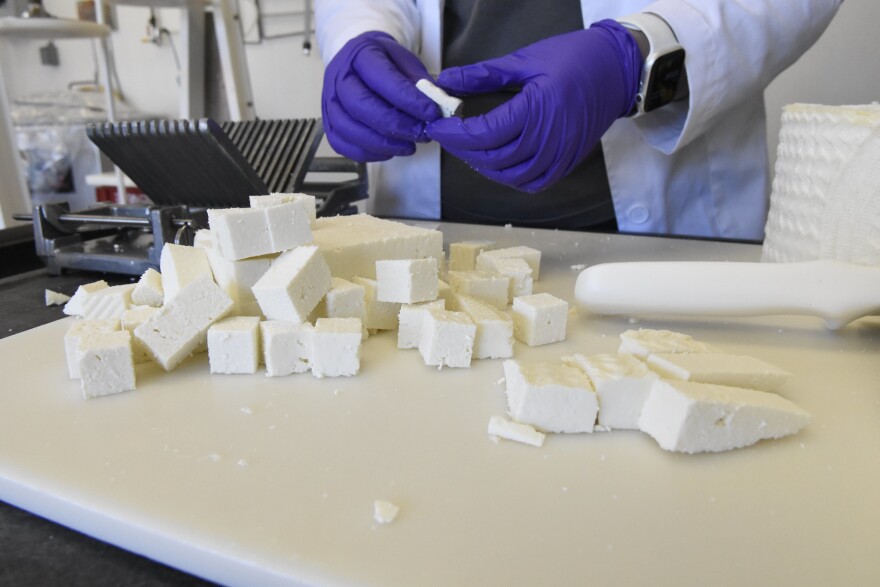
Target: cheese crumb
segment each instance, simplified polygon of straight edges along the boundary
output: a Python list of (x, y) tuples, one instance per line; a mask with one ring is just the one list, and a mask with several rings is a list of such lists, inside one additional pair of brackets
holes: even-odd
[(391, 502), (383, 500), (374, 500), (374, 517), (375, 521), (381, 524), (389, 524), (395, 520), (399, 512), (399, 507)]
[(45, 305), (50, 306), (61, 305), (66, 303), (72, 298), (62, 293), (56, 292), (52, 290), (46, 289), (45, 292)]
[(489, 421), (487, 433), (493, 441), (497, 441), (497, 437), (526, 444), (537, 447), (542, 447), (545, 439), (546, 435), (538, 431), (533, 427), (529, 425), (510, 421), (498, 416), (492, 416)]

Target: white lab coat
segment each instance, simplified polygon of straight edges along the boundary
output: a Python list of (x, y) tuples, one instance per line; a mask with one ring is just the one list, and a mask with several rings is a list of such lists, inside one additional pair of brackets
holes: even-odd
[[(584, 24), (638, 12), (653, 12), (667, 21), (685, 49), (690, 97), (636, 119), (619, 119), (603, 137), (602, 144), (618, 224), (620, 231), (761, 240), (767, 211), (769, 182), (763, 90), (772, 79), (791, 64), (819, 38), (843, 0), (581, 0)], [(430, 73), (441, 71), (443, 0), (315, 0), (317, 37), (322, 56), (327, 63), (348, 40), (367, 30), (386, 31), (421, 57)], [(440, 219), (439, 145), (433, 143), (419, 146), (415, 155), (370, 166), (372, 212), (382, 215), (430, 219)]]

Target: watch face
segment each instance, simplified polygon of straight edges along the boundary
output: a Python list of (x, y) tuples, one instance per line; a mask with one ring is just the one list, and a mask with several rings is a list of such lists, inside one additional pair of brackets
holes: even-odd
[(685, 53), (684, 48), (680, 48), (659, 56), (654, 60), (649, 78), (649, 84), (644, 94), (644, 103), (643, 108), (644, 112), (649, 112), (670, 102), (674, 99), (684, 67)]

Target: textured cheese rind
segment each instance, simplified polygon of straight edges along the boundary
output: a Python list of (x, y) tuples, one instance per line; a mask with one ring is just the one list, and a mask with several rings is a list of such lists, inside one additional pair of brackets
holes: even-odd
[(90, 294), (82, 300), (82, 317), (90, 320), (113, 319), (119, 319), (132, 303), (132, 293), (136, 284), (124, 284), (100, 289)]
[(516, 246), (499, 249), (495, 249), (483, 252), (476, 258), (476, 269), (484, 271), (497, 271), (495, 264), (499, 259), (519, 258), (524, 260), (532, 269), (532, 278), (536, 281), (539, 279), (541, 255), (541, 251), (527, 246)]
[(260, 318), (251, 316), (236, 316), (223, 319), (215, 323), (208, 329), (207, 337), (210, 372), (224, 374), (251, 374), (257, 371), (259, 364), (260, 351), (259, 346), (259, 328)]
[(352, 215), (320, 218), (316, 221), (313, 233), (314, 243), (321, 251), (334, 276), (350, 280), (356, 276), (375, 279), (375, 261), (386, 259), (419, 259), (431, 257), (436, 259), (439, 265), (444, 256), (442, 247), (443, 241), (442, 232), (410, 226), (402, 223), (377, 218), (367, 215)]
[(252, 290), (263, 313), (269, 319), (303, 323), (331, 287), (331, 272), (316, 246), (301, 246), (282, 254), (275, 259), (268, 270), (253, 286)]
[(531, 346), (538, 346), (565, 340), (569, 307), (566, 301), (546, 293), (541, 293), (514, 298), (511, 310), (512, 314), (515, 338)]
[(376, 261), (377, 301), (392, 302), (407, 304), (419, 303), (434, 300), (438, 297), (439, 284), (437, 259), (429, 258), (425, 259), (406, 259), (380, 260)]
[(508, 315), (497, 310), (492, 306), (472, 297), (464, 295), (457, 295), (454, 308), (459, 311), (465, 312), (476, 326), (476, 331), (473, 354), (473, 359), (509, 358), (513, 356), (513, 321)]
[(319, 318), (315, 324), (311, 360), (311, 372), (317, 378), (347, 376), (355, 376), (360, 370), (360, 349), (363, 326), (361, 321), (357, 318)]
[(476, 326), (465, 313), (434, 309), (429, 309), (423, 317), (421, 337), (418, 348), (425, 364), (431, 366), (444, 367), (469, 367), (473, 353), (474, 342), (476, 334)]
[(138, 306), (126, 310), (122, 316), (121, 323), (122, 328), (132, 333), (132, 351), (133, 359), (136, 364), (146, 362), (150, 360), (150, 355), (139, 340), (133, 334), (135, 329), (149, 319), (159, 309), (151, 306)]
[(261, 338), (264, 361), (268, 376), (284, 376), (296, 373), (303, 373), (309, 371), (311, 367), (311, 361), (314, 327), (308, 322), (298, 323), (270, 320), (260, 322)]
[(92, 294), (98, 291), (109, 287), (106, 281), (100, 280), (95, 282), (90, 283), (79, 286), (74, 294), (64, 307), (63, 312), (68, 315), (82, 316), (83, 310), (83, 303), (86, 298)]
[(514, 421), (531, 425), (544, 432), (572, 433), (593, 432), (599, 409), (597, 396), (587, 376), (578, 369), (558, 362), (523, 363), (508, 359), (503, 362), (509, 414)]
[(166, 370), (171, 370), (197, 349), (201, 343), (205, 342), (208, 328), (215, 322), (226, 316), (232, 309), (234, 304), (231, 298), (211, 279), (206, 276), (202, 276), (183, 288), (177, 295), (134, 331), (136, 338), (141, 341), (154, 360)]
[(640, 329), (636, 330), (627, 330), (620, 335), (621, 343), (618, 352), (633, 355), (645, 359), (651, 354), (658, 353), (696, 353), (721, 352), (720, 349), (694, 339), (690, 336), (685, 334), (666, 330)]
[(131, 348), (131, 334), (127, 331), (107, 331), (91, 330), (81, 336), (77, 349), (78, 365), (84, 398), (93, 398), (133, 390), (136, 386), (135, 372)]
[(168, 303), (182, 288), (196, 279), (204, 275), (212, 278), (213, 274), (206, 251), (202, 248), (167, 243), (163, 246), (160, 258), (160, 266), (164, 303)]
[(533, 427), (529, 425), (510, 421), (498, 416), (492, 416), (489, 421), (487, 433), (491, 437), (501, 438), (526, 444), (537, 447), (542, 447), (545, 440), (546, 435), (538, 431)]
[(421, 339), (422, 327), (424, 316), (427, 311), (431, 309), (446, 309), (445, 300), (439, 299), (431, 301), (414, 304), (405, 304), (400, 306), (398, 317), (398, 326), (397, 349), (417, 349)]
[(480, 271), (467, 272), (449, 271), (447, 277), (449, 284), (456, 293), (468, 295), (482, 300), (490, 304), (497, 309), (502, 310), (506, 309), (509, 301), (510, 278), (499, 274)]
[(733, 387), (680, 381), (657, 380), (644, 405), (639, 421), (639, 428), (653, 437), (664, 450), (689, 453), (726, 451), (751, 445), (763, 439), (778, 438), (796, 433), (811, 420), (810, 414), (790, 401), (772, 393)]
[(774, 391), (784, 384), (791, 376), (788, 372), (759, 359), (750, 356), (721, 353), (661, 353), (649, 355), (647, 365), (663, 377), (669, 379), (707, 383), (767, 391)]
[(362, 277), (354, 277), (353, 282), (363, 287), (365, 292), (365, 313), (364, 328), (371, 330), (394, 330), (398, 328), (398, 317), (400, 310), (401, 304), (393, 302), (382, 302), (377, 300), (377, 284), (376, 280)]
[(494, 241), (484, 240), (473, 240), (453, 243), (450, 244), (448, 270), (453, 271), (474, 271), (476, 268), (476, 259), (479, 254), (486, 250), (490, 249), (495, 245)]
[(619, 354), (602, 354), (587, 356), (577, 354), (562, 360), (567, 364), (577, 367), (587, 374), (596, 390), (599, 403), (598, 424), (607, 429), (638, 429), (638, 420), (653, 383), (659, 377), (641, 361), (631, 355)]
[(267, 272), (275, 256), (268, 255), (237, 260), (230, 260), (223, 256), (215, 245), (211, 230), (202, 229), (195, 234), (197, 238), (194, 246), (203, 248), (206, 252), (215, 281), (233, 300), (235, 304), (232, 313), (236, 315), (261, 316), (262, 312), (252, 290), (257, 281)]
[(76, 379), (80, 378), (79, 367), (79, 360), (77, 351), (81, 337), (85, 334), (94, 331), (116, 331), (120, 329), (120, 321), (116, 318), (104, 320), (87, 320), (83, 319), (74, 321), (66, 333), (64, 339), (66, 358), (70, 379)]
[(156, 307), (160, 307), (164, 302), (164, 293), (161, 274), (153, 268), (149, 268), (141, 276), (132, 293), (132, 303), (136, 305), (143, 305)]

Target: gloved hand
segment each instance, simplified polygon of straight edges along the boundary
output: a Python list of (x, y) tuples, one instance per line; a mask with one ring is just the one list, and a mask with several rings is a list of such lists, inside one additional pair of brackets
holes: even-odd
[(322, 99), (322, 113), (325, 132), (330, 144), (339, 154), (358, 161), (378, 161), (415, 153), (415, 141), (425, 142), (429, 140), (424, 133), (425, 123), (441, 117), (440, 108), (415, 87), (416, 80), (431, 77), (419, 59), (387, 34), (380, 32), (366, 32), (350, 40), (329, 63), (325, 72)]
[(461, 159), (488, 178), (524, 191), (534, 192), (546, 188), (568, 173), (586, 157), (613, 122), (632, 108), (638, 88), (643, 60), (636, 42), (628, 31), (614, 20), (603, 20), (586, 29), (548, 38), (502, 57), (467, 66), (450, 68), (440, 72), (437, 84), (453, 94), (463, 95), (496, 91), (504, 88), (521, 86), (521, 91), (510, 100), (486, 114), (465, 119), (453, 118), (441, 119), (427, 125), (426, 133), (451, 154)]

